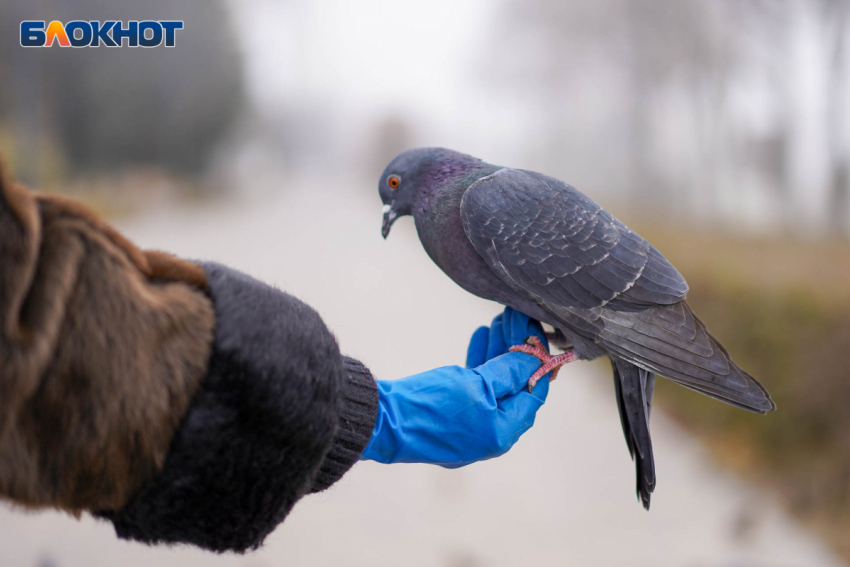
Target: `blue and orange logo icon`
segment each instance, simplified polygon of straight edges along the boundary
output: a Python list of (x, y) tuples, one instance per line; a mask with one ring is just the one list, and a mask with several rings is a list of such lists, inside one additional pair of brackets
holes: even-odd
[(76, 20), (65, 23), (53, 21), (48, 24), (44, 21), (26, 20), (20, 24), (20, 45), (24, 47), (50, 47), (56, 45), (63, 47), (121, 47), (125, 45), (129, 47), (142, 47), (151, 48), (161, 46), (174, 47), (176, 31), (183, 29), (184, 21), (131, 20), (126, 22), (116, 21)]

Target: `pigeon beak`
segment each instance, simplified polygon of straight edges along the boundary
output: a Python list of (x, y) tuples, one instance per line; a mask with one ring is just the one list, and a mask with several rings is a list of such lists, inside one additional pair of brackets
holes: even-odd
[(384, 205), (383, 210), (382, 235), (385, 240), (389, 234), (392, 225), (395, 221), (397, 217), (397, 213), (392, 209), (392, 204), (387, 204), (389, 205)]

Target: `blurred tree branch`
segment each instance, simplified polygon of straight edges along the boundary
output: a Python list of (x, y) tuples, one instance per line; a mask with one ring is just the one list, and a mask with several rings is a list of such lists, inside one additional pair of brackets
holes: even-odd
[(521, 94), (541, 122), (535, 147), (545, 158), (535, 165), (572, 180), (581, 180), (582, 172), (600, 186), (627, 198), (630, 207), (700, 219), (745, 230), (782, 230), (798, 234), (819, 234), (830, 230), (850, 236), (850, 119), (848, 106), (848, 0), (720, 0), (712, 3), (693, 0), (579, 0), (567, 3), (550, 0), (507, 0), (501, 23), (493, 33), (493, 64), (488, 75), (492, 87)]

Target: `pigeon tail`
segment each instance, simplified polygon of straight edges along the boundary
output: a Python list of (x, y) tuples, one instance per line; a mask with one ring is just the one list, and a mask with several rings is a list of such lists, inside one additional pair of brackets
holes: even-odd
[(637, 494), (645, 509), (649, 511), (651, 495), (656, 485), (655, 465), (649, 428), (649, 420), (654, 387), (654, 375), (622, 359), (612, 358), (612, 363), (617, 401), (622, 427), (629, 451), (635, 463), (636, 471), (636, 488)]

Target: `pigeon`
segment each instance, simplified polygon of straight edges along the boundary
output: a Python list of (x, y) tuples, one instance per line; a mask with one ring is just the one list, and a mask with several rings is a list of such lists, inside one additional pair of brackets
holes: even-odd
[(638, 498), (647, 510), (657, 481), (649, 427), (649, 421), (656, 375), (743, 409), (762, 414), (776, 409), (765, 387), (736, 364), (719, 341), (712, 336), (685, 300), (689, 288), (684, 278), (657, 249), (577, 189), (557, 179), (536, 172), (493, 165), (465, 154), (442, 148), (422, 148), (405, 151), (392, 160), (379, 179), (379, 191), (383, 204), (382, 234), (385, 239), (398, 218), (412, 214), (421, 243), (429, 256), (453, 281), (472, 294), (506, 305), (555, 328), (552, 342), (566, 351), (553, 357), (539, 341), (510, 349), (535, 355), (545, 364), (529, 379), (529, 386), (548, 372), (574, 360), (590, 360), (607, 355), (612, 364), (618, 409), (629, 452), (636, 465)]

